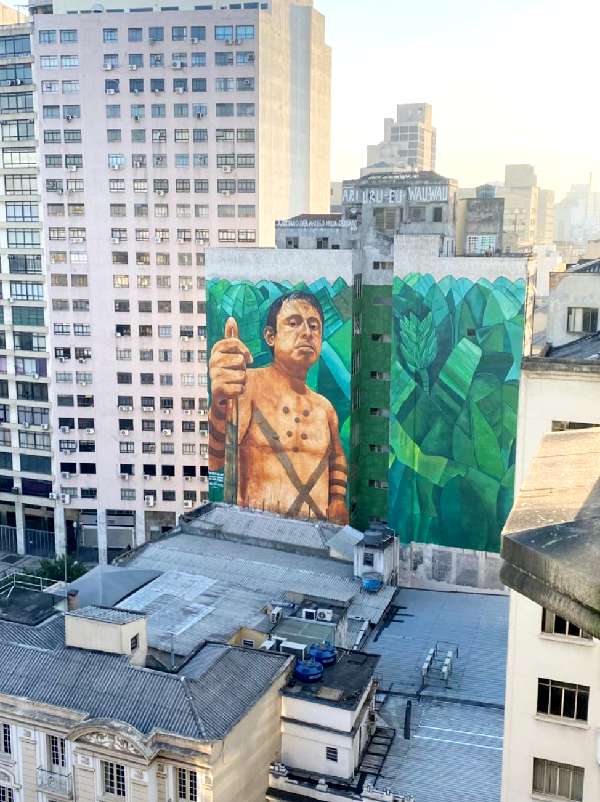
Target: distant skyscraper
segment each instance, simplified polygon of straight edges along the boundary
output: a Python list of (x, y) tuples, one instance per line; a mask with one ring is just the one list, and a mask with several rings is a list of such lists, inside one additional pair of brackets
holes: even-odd
[(367, 166), (361, 170), (361, 175), (377, 172), (402, 171), (426, 171), (435, 169), (436, 151), (436, 130), (432, 125), (432, 106), (426, 103), (397, 105), (396, 120), (392, 118), (384, 118), (384, 140), (376, 145), (369, 145), (367, 149)]

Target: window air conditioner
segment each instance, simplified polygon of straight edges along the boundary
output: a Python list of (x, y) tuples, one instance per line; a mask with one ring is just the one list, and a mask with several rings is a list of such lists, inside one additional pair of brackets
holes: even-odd
[(192, 481), (194, 477), (186, 475), (185, 477), (184, 475), (184, 481), (189, 482), (191, 482)]
[(130, 474), (126, 473), (120, 473), (120, 477), (122, 480), (126, 480), (126, 481), (130, 479)]
[(71, 498), (69, 494), (60, 494), (60, 501), (64, 504), (69, 504)]
[(39, 427), (44, 431), (48, 431), (49, 429), (49, 424), (45, 423), (44, 423)]
[(95, 429), (93, 428), (86, 428), (85, 430), (86, 434), (90, 435), (94, 435), (95, 433)]
[(152, 412), (154, 411), (154, 407), (148, 406), (143, 406), (142, 409), (143, 412)]
[(231, 173), (233, 168), (229, 165), (224, 165), (223, 168), (223, 172), (226, 173)]
[(136, 71), (138, 68), (136, 64), (131, 64), (130, 63), (129, 68), (131, 71)]
[(154, 496), (149, 495), (144, 497), (145, 505), (149, 507), (151, 507), (155, 506), (155, 500)]
[(50, 494), (49, 492), (48, 498), (51, 500), (56, 500), (57, 498), (57, 494), (53, 492), (51, 492)]
[(69, 426), (61, 426), (60, 428), (60, 432), (65, 434), (69, 433), (71, 429), (70, 428)]
[(65, 479), (69, 479), (71, 477), (71, 473), (67, 471), (63, 471), (62, 473), (61, 471), (61, 477)]
[(193, 505), (193, 502), (190, 500), (184, 500), (183, 505), (184, 509), (191, 509)]
[(165, 429), (161, 430), (161, 432), (162, 435), (167, 437), (172, 436), (172, 431), (169, 429)]
[(113, 69), (113, 64), (111, 63), (107, 63), (103, 65), (103, 69), (106, 71), (109, 71)]
[(131, 431), (126, 429), (124, 430), (120, 430), (120, 435), (123, 436), (129, 436), (130, 432)]
[(26, 421), (20, 424), (23, 428), (29, 428), (30, 424), (30, 423)]
[(183, 94), (185, 90), (184, 89), (183, 87), (177, 87), (175, 91), (179, 94)]

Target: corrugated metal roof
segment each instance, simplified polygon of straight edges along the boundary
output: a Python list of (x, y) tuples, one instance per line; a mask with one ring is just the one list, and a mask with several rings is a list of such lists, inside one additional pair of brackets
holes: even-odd
[(145, 615), (141, 612), (136, 612), (128, 610), (100, 607), (91, 605), (69, 612), (69, 616), (94, 620), (105, 623), (118, 624), (123, 624), (130, 623), (143, 617)]

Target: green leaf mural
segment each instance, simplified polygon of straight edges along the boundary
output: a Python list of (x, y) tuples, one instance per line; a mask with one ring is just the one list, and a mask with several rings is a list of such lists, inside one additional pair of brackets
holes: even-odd
[(447, 276), (437, 282), (431, 275), (410, 274), (394, 280), (389, 489), (389, 520), (405, 542), (416, 541), (499, 552), (501, 530), (512, 505), (519, 377), (524, 321), (525, 281), (504, 278), (472, 280)]

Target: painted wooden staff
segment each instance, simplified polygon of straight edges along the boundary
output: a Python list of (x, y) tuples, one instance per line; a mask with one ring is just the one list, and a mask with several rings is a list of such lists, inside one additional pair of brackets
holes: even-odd
[[(224, 469), (224, 502), (237, 505), (238, 487), (238, 427), (239, 409), (237, 397), (227, 400), (226, 413)], [(225, 326), (225, 338), (239, 338), (239, 333), (237, 322), (233, 317), (228, 317)]]

